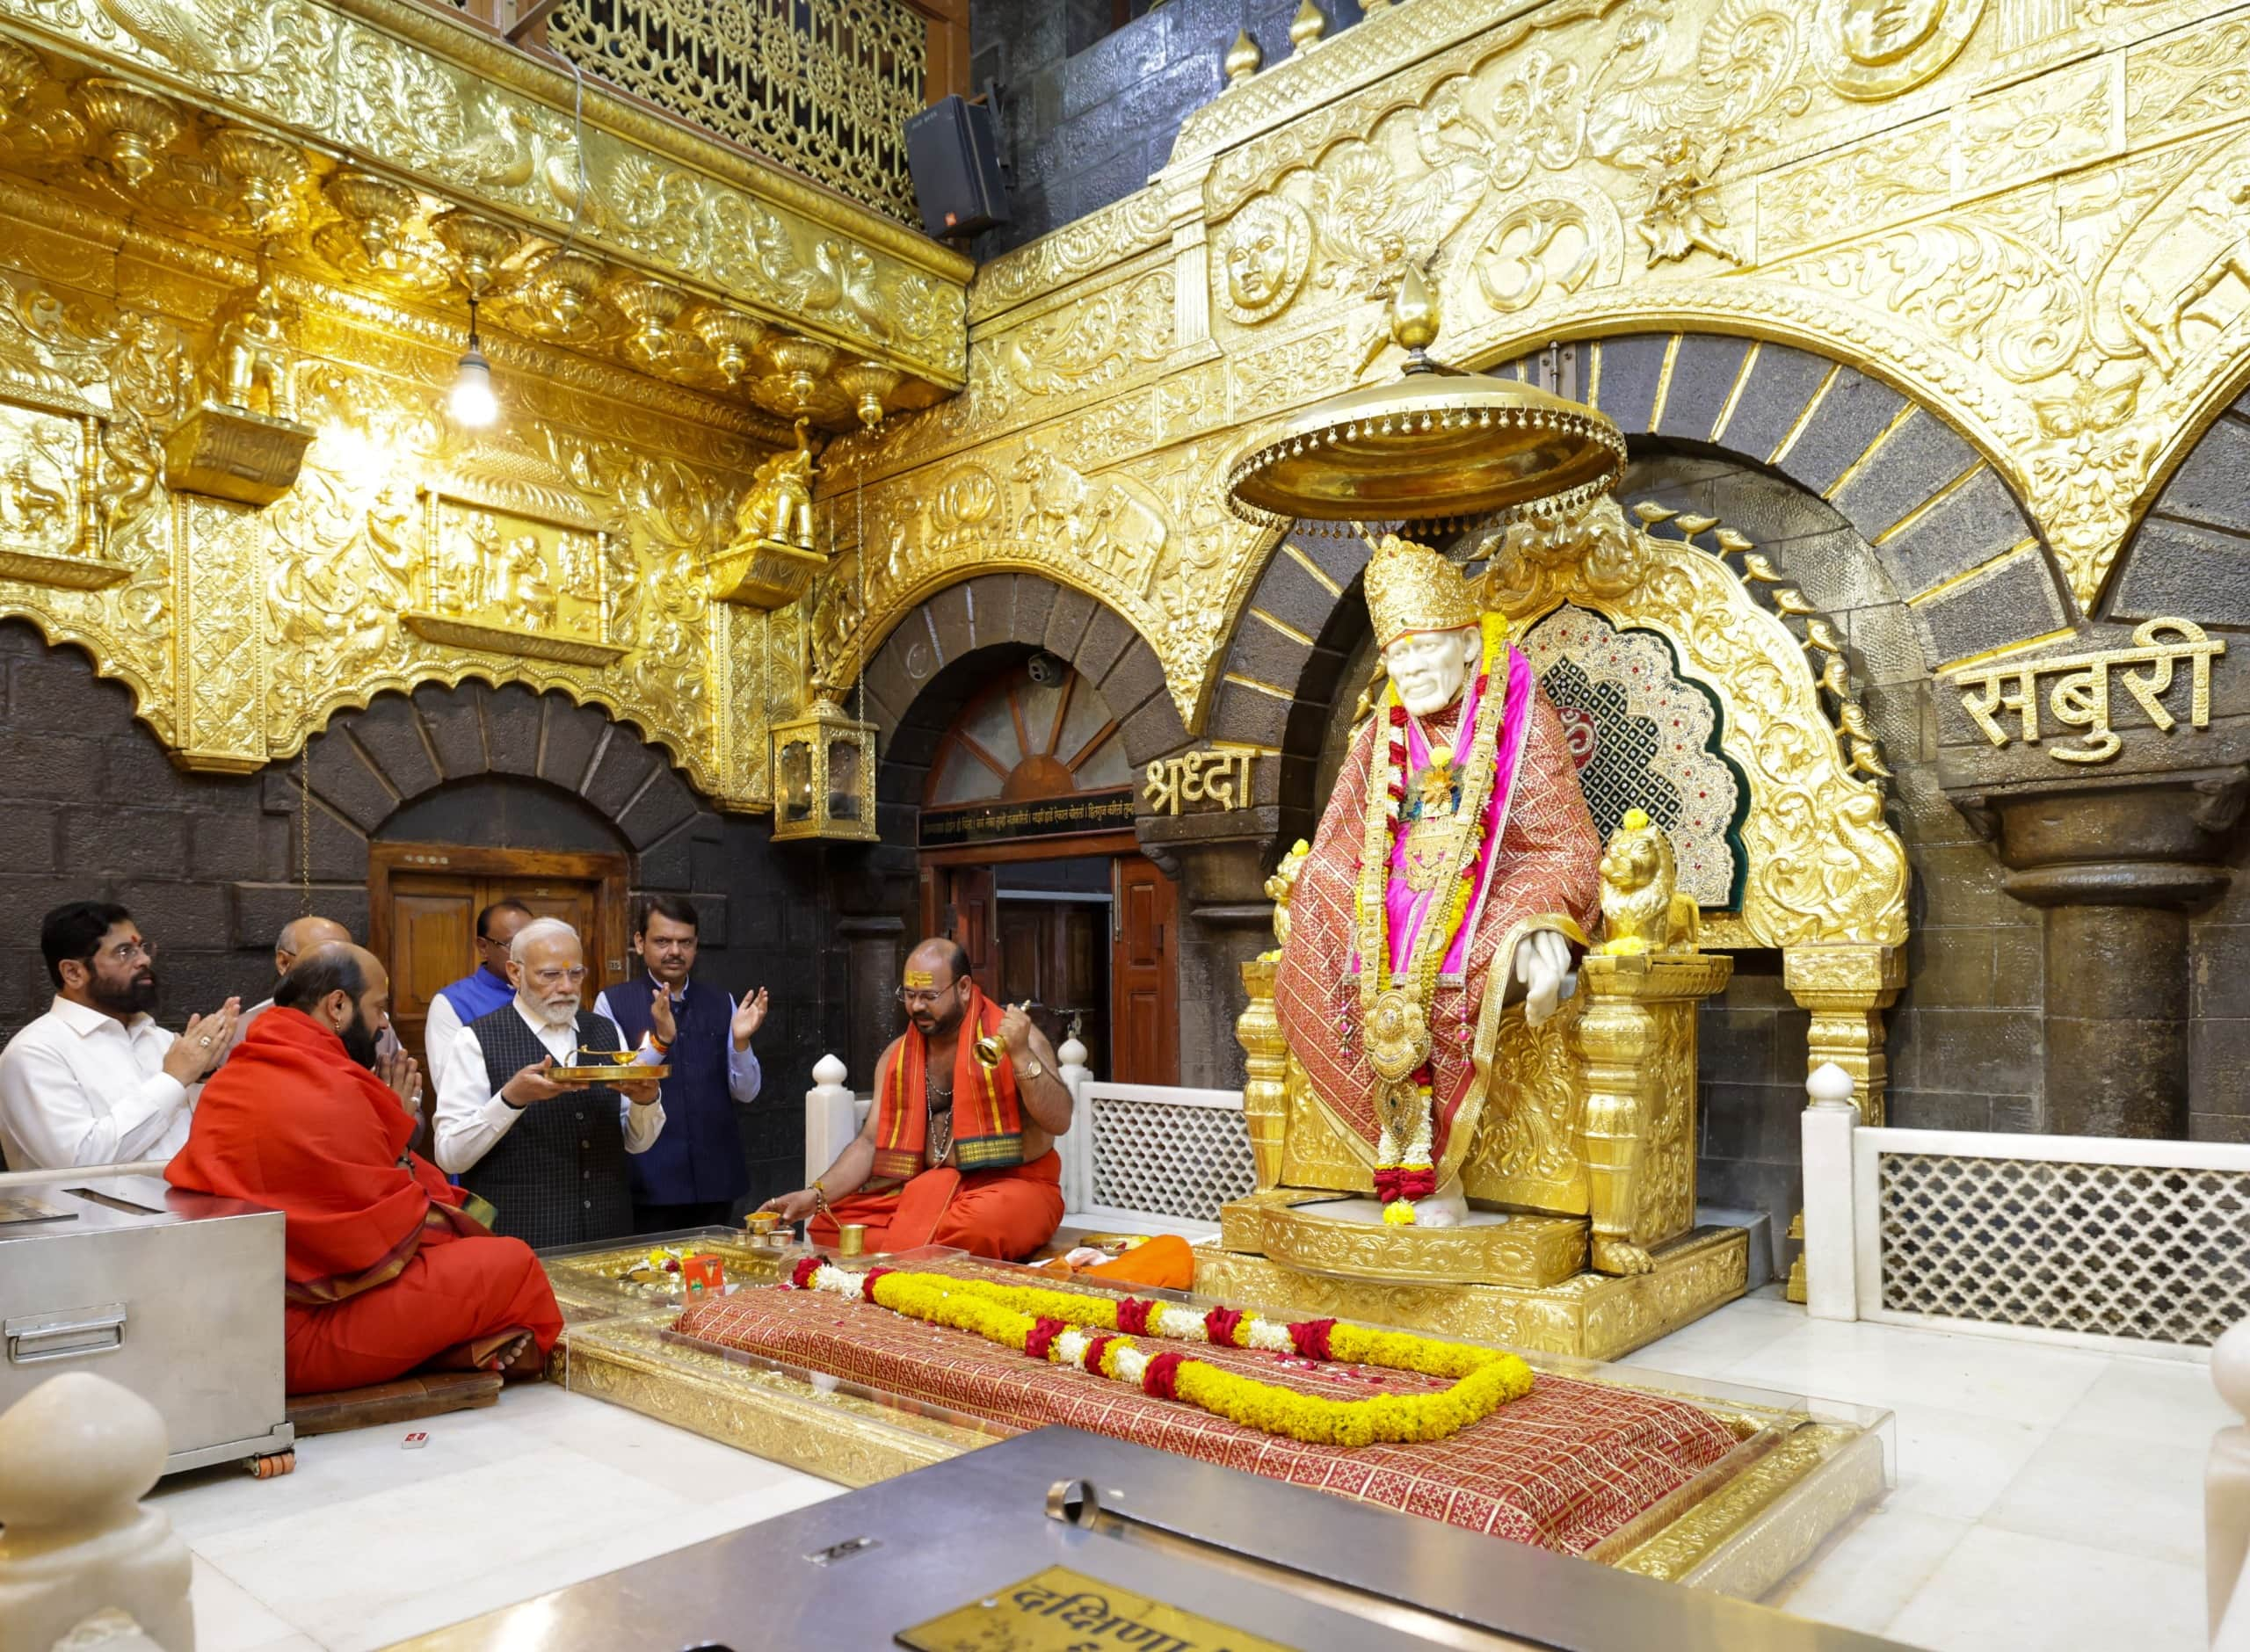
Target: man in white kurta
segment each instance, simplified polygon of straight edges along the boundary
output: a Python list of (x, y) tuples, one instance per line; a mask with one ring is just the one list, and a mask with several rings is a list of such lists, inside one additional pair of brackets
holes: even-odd
[(157, 1025), (150, 1013), (158, 997), (152, 944), (144, 939), (127, 909), (110, 903), (78, 901), (50, 911), (42, 924), (41, 949), (58, 993), (49, 1011), (25, 1026), (0, 1053), (0, 1148), (11, 1170), (94, 1166), (170, 1157), (186, 1140), (192, 1119), (191, 1090), (223, 1058), (234, 1032), (240, 1001), (231, 998), (214, 1015), (192, 1017), (180, 1037)]
[[(611, 1019), (580, 1008), (586, 971), (580, 942), (570, 924), (543, 917), (522, 927), (512, 942), (510, 969), (517, 990), (510, 1002), (461, 1028), (443, 1061), (435, 1118), (434, 1156), (439, 1167), (500, 1208), (495, 1229), (538, 1247), (624, 1235), (631, 1231), (631, 1204), (625, 1156), (642, 1154), (657, 1141), (666, 1119), (656, 1079), (633, 1081), (635, 1071), (664, 1064), (663, 1055), (645, 1040), (630, 1046)], [(613, 1084), (561, 1083), (547, 1075), (552, 1068), (581, 1065), (580, 1050), (634, 1048), (638, 1052)]]

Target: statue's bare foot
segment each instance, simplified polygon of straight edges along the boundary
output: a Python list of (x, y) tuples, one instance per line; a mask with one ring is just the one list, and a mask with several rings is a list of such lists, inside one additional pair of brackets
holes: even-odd
[(1645, 1250), (1621, 1240), (1596, 1235), (1593, 1242), (1592, 1265), (1595, 1271), (1614, 1275), (1649, 1274), (1654, 1271), (1653, 1261)]
[(1414, 1204), (1416, 1226), (1430, 1228), (1449, 1228), (1465, 1224), (1468, 1213), (1465, 1199), (1457, 1181), (1454, 1181), (1445, 1189)]

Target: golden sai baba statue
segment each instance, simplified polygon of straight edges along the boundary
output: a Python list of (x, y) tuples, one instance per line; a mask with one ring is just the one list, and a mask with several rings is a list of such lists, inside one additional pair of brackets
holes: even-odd
[[(1271, 880), (1280, 950), (1244, 967), (1252, 1000), (1237, 1032), (1250, 1056), (1245, 1105), (1257, 1163), (1258, 1191), (1225, 1207), (1221, 1247), (1198, 1267), (1197, 1289), (1606, 1359), (1739, 1294), (1747, 1266), (1745, 1233), (1695, 1227), (1695, 1006), (1727, 982), (1731, 960), (1698, 951), (1695, 903), (1675, 891), (1672, 845), (1643, 810), (1631, 809), (1605, 850), (1586, 803), (1561, 722), (1531, 663), (1459, 565), (1432, 547), (1390, 533), (1374, 543), (1363, 584), (1382, 669), (1311, 843), (1290, 852)], [(1610, 490), (1622, 467), (1622, 439), (1600, 415), (1521, 382), (1451, 373), (1427, 360), (1436, 320), (1411, 271), (1394, 309), (1394, 337), (1410, 351), (1405, 381), (1361, 388), (1305, 413), (1232, 467), (1238, 513), (1305, 530), (1337, 518), (1475, 525), (1528, 508), (1564, 518)]]

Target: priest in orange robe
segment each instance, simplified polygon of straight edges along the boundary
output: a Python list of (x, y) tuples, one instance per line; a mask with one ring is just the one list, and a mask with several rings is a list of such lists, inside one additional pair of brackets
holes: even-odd
[[(1070, 1128), (1072, 1095), (1056, 1076), (1055, 1054), (1022, 1009), (997, 1006), (976, 987), (964, 950), (949, 939), (925, 940), (908, 956), (899, 996), (911, 1024), (879, 1062), (875, 1098), (864, 1128), (812, 1186), (766, 1202), (787, 1222), (809, 1218), (814, 1242), (833, 1245), (841, 1222), (864, 1224), (867, 1250), (894, 1252), (935, 1243), (1005, 1261), (1026, 1258), (1052, 1239), (1064, 1213), (1054, 1140)], [(998, 1040), (1004, 1058), (989, 1068), (975, 1055), (975, 1044), (984, 1036)]]
[(373, 1069), (388, 1016), (388, 973), (374, 954), (352, 945), (328, 945), (303, 956), (279, 982), (272, 1007), (203, 1090), (188, 1141), (165, 1171), (172, 1185), (278, 1208), (286, 1214), (286, 1377), (289, 1393), (323, 1392), (384, 1382), (418, 1368), (504, 1370), (513, 1375), (534, 1375), (562, 1329), (562, 1315), (535, 1255), (520, 1241), (494, 1236), (462, 1206), (465, 1195), (427, 1162), (406, 1150), (416, 1122)]

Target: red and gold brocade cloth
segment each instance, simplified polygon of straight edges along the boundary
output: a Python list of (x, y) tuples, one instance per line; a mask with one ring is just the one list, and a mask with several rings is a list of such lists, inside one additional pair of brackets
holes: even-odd
[[(1727, 1424), (1691, 1405), (1541, 1373), (1532, 1392), (1442, 1442), (1351, 1448), (1309, 1445), (1225, 1421), (1183, 1402), (1156, 1399), (1107, 1378), (1036, 1360), (960, 1330), (920, 1322), (871, 1304), (780, 1287), (748, 1289), (687, 1309), (674, 1327), (682, 1335), (1014, 1427), (1064, 1424), (1564, 1553), (1583, 1554), (1724, 1459), (1739, 1442)], [(1369, 1367), (1310, 1364), (1261, 1351), (1143, 1339), (1264, 1381), (1337, 1399), (1420, 1392), (1448, 1387), (1441, 1380)], [(1023, 1278), (997, 1270), (981, 1277)]]
[[(1557, 714), (1534, 678), (1530, 725), (1490, 880), (1460, 974), (1441, 975), (1428, 1011), (1432, 1036), (1433, 1145), (1443, 1182), (1470, 1147), (1485, 1091), (1478, 1061), (1490, 1062), (1504, 980), (1492, 980), (1494, 965), (1519, 934), (1549, 916), (1564, 917), (1589, 931), (1598, 917), (1600, 839), (1587, 810)], [(1276, 979), (1275, 1006), (1283, 1035), (1320, 1103), (1365, 1149), (1370, 1165), (1381, 1134), (1376, 1079), (1359, 1044), (1360, 988), (1355, 967), (1354, 897), (1365, 827), (1370, 757), (1375, 740), (1389, 734), (1379, 718), (1371, 718), (1356, 734), (1289, 901), (1289, 937)], [(1442, 738), (1458, 708), (1431, 721), (1433, 734)]]

